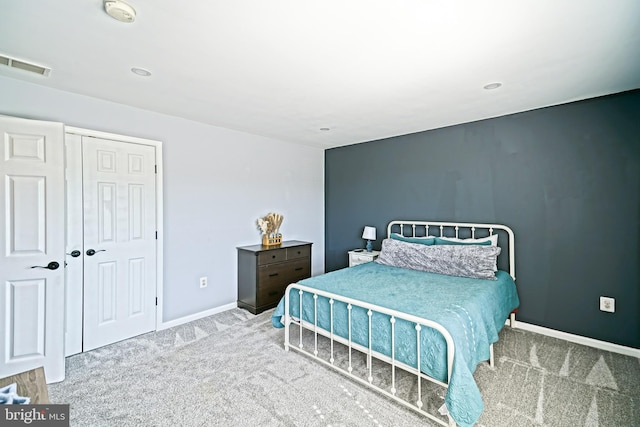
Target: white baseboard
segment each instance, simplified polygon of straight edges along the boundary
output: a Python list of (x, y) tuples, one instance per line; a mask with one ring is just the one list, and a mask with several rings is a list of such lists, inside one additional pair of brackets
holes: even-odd
[(594, 339), (561, 331), (526, 323), (516, 319), (516, 329), (521, 329), (560, 339), (571, 342), (612, 352), (630, 356), (640, 358), (640, 349), (633, 348)]
[(157, 329), (158, 331), (181, 325), (190, 322), (206, 317), (222, 312), (237, 308), (237, 303), (233, 302), (228, 304), (183, 317), (166, 322), (162, 322)]

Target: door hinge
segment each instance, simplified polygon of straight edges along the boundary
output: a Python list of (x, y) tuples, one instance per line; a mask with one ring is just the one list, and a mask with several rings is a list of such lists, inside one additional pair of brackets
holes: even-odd
[(155, 304), (157, 307), (158, 303), (158, 299), (156, 296), (155, 300)]
[(157, 241), (158, 237), (158, 233), (159, 232), (155, 231), (155, 238)]
[(155, 174), (159, 173), (158, 172), (158, 170), (156, 169), (158, 169), (157, 166), (158, 165), (154, 165), (155, 170)]

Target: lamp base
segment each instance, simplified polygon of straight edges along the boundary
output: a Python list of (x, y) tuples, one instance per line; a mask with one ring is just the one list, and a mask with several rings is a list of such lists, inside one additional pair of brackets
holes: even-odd
[(372, 245), (371, 240), (367, 240), (366, 249), (367, 252), (372, 252)]

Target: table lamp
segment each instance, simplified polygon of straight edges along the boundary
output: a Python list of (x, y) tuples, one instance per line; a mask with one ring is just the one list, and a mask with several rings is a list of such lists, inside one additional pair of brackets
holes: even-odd
[(371, 226), (365, 226), (363, 231), (362, 238), (367, 240), (366, 248), (367, 252), (372, 252), (372, 245), (371, 241), (376, 239), (376, 228)]

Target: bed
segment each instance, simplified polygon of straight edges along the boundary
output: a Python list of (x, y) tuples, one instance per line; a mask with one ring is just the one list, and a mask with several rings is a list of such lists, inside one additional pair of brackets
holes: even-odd
[(519, 302), (515, 285), (514, 235), (510, 228), (504, 225), (422, 221), (392, 221), (388, 225), (380, 256), (376, 261), (323, 274), (290, 285), (272, 316), (273, 326), (285, 328), (284, 347), (307, 355), (442, 425), (472, 426), (483, 411), (482, 398), (473, 376), (477, 364), (488, 360), (493, 367), (493, 343), (498, 340), (498, 333), (509, 317), (513, 327)]

